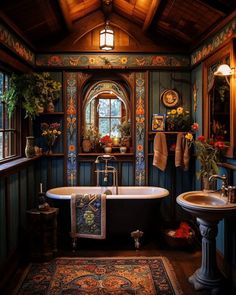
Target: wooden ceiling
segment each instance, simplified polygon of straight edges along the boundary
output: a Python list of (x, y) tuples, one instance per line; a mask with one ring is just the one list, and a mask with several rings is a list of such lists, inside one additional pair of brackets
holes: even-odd
[[(68, 42), (75, 43), (75, 40), (82, 40), (86, 34), (97, 31), (104, 24), (107, 17), (118, 32), (120, 29), (120, 38), (124, 38), (124, 34), (130, 35), (131, 40), (133, 37), (134, 48), (136, 43), (143, 42), (149, 43), (147, 39), (151, 40), (152, 44), (160, 45), (165, 43), (165, 50), (169, 47), (176, 48), (181, 51), (187, 51), (197, 45), (199, 41), (205, 37), (217, 24), (223, 20), (236, 9), (236, 0), (230, 0), (227, 1), (219, 0), (122, 0), (15, 0), (2, 0), (0, 6), (3, 17), (11, 22), (34, 47), (39, 50), (46, 50), (51, 48), (60, 49), (57, 45), (67, 43), (68, 50)], [(73, 50), (77, 49), (72, 46)]]

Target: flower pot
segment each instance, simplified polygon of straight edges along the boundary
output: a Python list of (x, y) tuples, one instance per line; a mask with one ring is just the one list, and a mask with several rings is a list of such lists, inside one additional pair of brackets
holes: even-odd
[(126, 154), (127, 148), (126, 146), (122, 146), (121, 148), (120, 146), (120, 153), (124, 154), (125, 152)]
[(91, 141), (88, 139), (84, 139), (82, 143), (82, 147), (84, 152), (90, 152), (92, 147)]
[(51, 113), (55, 111), (55, 107), (52, 101), (50, 101), (47, 106), (47, 112)]
[(105, 153), (106, 153), (110, 154), (112, 151), (112, 147), (106, 146), (104, 148)]

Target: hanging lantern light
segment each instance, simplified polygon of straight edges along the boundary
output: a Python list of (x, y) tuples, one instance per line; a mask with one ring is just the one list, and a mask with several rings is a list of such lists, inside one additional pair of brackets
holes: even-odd
[(100, 49), (105, 50), (112, 50), (114, 47), (114, 32), (109, 25), (109, 21), (106, 21), (106, 24), (104, 29), (100, 31)]

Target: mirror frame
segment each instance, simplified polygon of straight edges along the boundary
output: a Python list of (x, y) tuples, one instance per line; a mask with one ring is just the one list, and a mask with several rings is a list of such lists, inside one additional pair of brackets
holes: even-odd
[[(227, 45), (219, 51), (218, 51), (213, 55), (206, 60), (203, 65), (203, 111), (202, 109), (203, 117), (203, 135), (208, 139), (210, 135), (210, 114), (209, 89), (208, 72), (210, 67), (215, 64), (219, 63), (223, 63), (228, 57), (229, 59), (230, 67), (234, 69), (235, 63), (234, 45), (232, 41), (231, 43)], [(235, 155), (236, 139), (236, 114), (235, 116), (236, 111), (235, 90), (236, 85), (235, 84), (235, 74), (230, 77), (230, 131), (229, 129), (230, 135), (230, 146), (227, 152), (226, 156), (231, 158)]]

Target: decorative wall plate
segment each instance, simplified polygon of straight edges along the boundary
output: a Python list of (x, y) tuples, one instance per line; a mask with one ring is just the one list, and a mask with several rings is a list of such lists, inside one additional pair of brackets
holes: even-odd
[(179, 95), (177, 91), (171, 89), (169, 90), (165, 90), (162, 94), (161, 96), (162, 102), (166, 107), (176, 107), (174, 106), (178, 105), (180, 98), (179, 100)]

